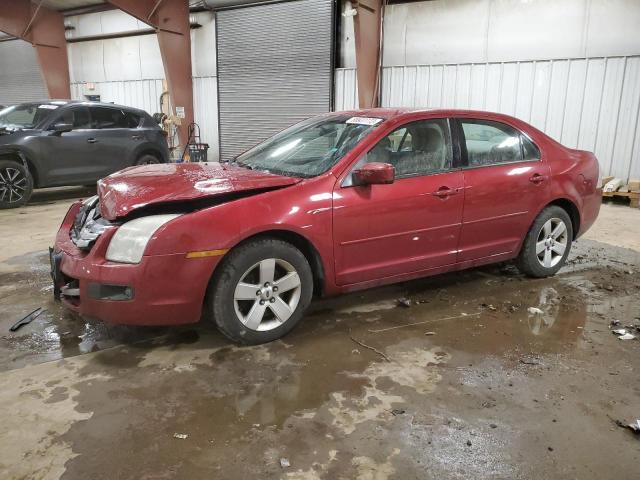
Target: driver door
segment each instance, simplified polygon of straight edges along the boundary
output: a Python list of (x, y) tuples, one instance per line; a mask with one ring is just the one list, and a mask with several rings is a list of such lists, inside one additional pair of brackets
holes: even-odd
[(353, 185), (351, 172), (334, 190), (334, 244), (336, 275), (336, 284), (343, 286), (372, 281), (383, 281), (408, 274), (446, 268), (456, 262), (456, 251), (460, 233), (463, 202), (463, 174), (455, 165), (449, 123), (448, 119), (430, 119), (411, 122), (397, 128), (359, 159), (352, 170), (368, 162), (392, 163), (396, 170), (395, 183), (385, 185)]
[(60, 133), (51, 132), (48, 136), (42, 138), (43, 150), (45, 158), (47, 176), (46, 181), (47, 186), (66, 185), (74, 185), (95, 181), (96, 176), (92, 168), (92, 162), (97, 150), (92, 134), (89, 111), (86, 106), (78, 105), (63, 109), (56, 118), (52, 121), (51, 126), (58, 123), (67, 123), (73, 126), (71, 131)]

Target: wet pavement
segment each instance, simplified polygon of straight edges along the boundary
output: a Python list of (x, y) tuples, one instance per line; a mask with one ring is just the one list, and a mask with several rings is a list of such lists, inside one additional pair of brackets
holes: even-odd
[[(46, 252), (36, 251), (0, 260), (0, 456), (0, 478), (126, 479), (267, 478), (311, 479), (574, 478), (637, 478), (640, 461), (640, 439), (613, 422), (640, 418), (640, 340), (619, 341), (609, 330), (610, 320), (640, 326), (640, 252), (583, 239), (575, 246), (570, 263), (554, 279), (528, 280), (507, 264), (441, 276), (315, 302), (301, 325), (283, 340), (256, 347), (235, 347), (208, 324), (174, 328), (130, 328), (85, 322), (65, 312), (51, 297)], [(16, 320), (38, 307), (46, 309), (35, 321), (12, 334), (7, 328)], [(543, 313), (529, 313), (529, 307), (539, 308)], [(397, 302), (408, 298), (408, 308)]]

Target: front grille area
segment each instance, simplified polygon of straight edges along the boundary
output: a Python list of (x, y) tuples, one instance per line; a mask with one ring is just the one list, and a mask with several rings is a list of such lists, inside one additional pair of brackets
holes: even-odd
[(70, 234), (71, 239), (76, 246), (83, 250), (90, 250), (95, 241), (106, 229), (114, 224), (101, 217), (99, 200), (97, 196), (94, 196), (84, 202), (75, 219)]

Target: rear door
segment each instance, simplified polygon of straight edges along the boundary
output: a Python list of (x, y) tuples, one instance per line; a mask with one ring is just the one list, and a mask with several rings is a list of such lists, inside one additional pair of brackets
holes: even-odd
[(549, 166), (541, 157), (539, 149), (522, 133), (513, 127), (504, 123), (482, 119), (458, 118), (458, 123), (462, 149), (464, 181), (464, 210), (459, 248), (458, 262), (481, 260), (487, 261), (493, 257), (516, 253), (535, 215), (545, 203), (549, 193)]
[(409, 273), (426, 271), (455, 263), (463, 205), (463, 173), (453, 166), (453, 150), (448, 119), (431, 119), (410, 122), (394, 130), (359, 159), (351, 170), (369, 162), (391, 163), (397, 170), (394, 184), (361, 186), (353, 185), (351, 173), (334, 190), (334, 241), (336, 281), (339, 286), (379, 280)]
[(126, 110), (118, 107), (100, 106), (90, 106), (93, 130), (93, 138), (98, 147), (99, 152), (94, 161), (99, 170), (98, 179), (132, 165), (134, 161), (133, 154), (136, 147), (144, 141), (144, 135), (136, 130), (141, 118), (132, 115)]

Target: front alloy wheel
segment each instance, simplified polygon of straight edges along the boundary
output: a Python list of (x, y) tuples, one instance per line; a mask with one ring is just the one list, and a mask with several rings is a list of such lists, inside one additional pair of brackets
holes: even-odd
[(312, 298), (313, 288), (313, 277), (310, 265), (303, 253), (290, 243), (274, 238), (256, 238), (236, 247), (226, 254), (216, 269), (207, 291), (205, 316), (212, 317), (221, 332), (236, 343), (247, 344), (258, 344), (271, 341), (283, 336), (293, 329), (301, 319)]
[(33, 188), (33, 181), (31, 176), (27, 169), (22, 164), (11, 161), (0, 161), (0, 208), (12, 208), (24, 205), (30, 198)]
[(235, 312), (239, 319), (248, 329), (258, 331), (269, 331), (285, 323), (292, 315), (299, 303), (301, 292), (301, 282), (298, 273), (291, 264), (281, 259), (270, 258), (261, 261), (248, 269), (241, 278), (235, 289), (234, 298)]

